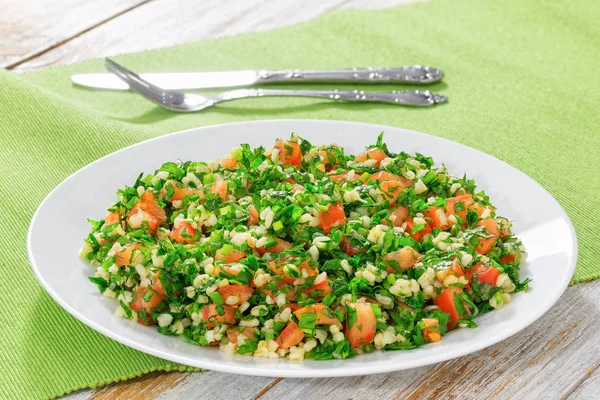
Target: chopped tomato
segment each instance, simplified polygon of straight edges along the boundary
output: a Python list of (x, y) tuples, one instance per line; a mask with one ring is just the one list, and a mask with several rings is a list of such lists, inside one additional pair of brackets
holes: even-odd
[[(339, 183), (345, 180), (348, 180), (349, 173), (350, 172), (346, 171), (345, 172), (338, 174), (329, 175), (329, 178), (333, 181), (337, 183)], [(355, 173), (354, 172), (352, 181), (355, 181), (360, 179), (360, 174)]]
[[(278, 275), (283, 277), (283, 280), (287, 283), (292, 284), (297, 278), (291, 277), (285, 274), (284, 271), (286, 264), (296, 264), (296, 258), (291, 256), (285, 256), (271, 261), (267, 263), (267, 267), (272, 271)], [(310, 265), (309, 261), (307, 259), (296, 266), (301, 273), (305, 270), (309, 277), (312, 276), (316, 276), (318, 271)]]
[(255, 335), (254, 328), (250, 327), (245, 327), (241, 332), (237, 329), (228, 329), (227, 332), (227, 337), (229, 341), (230, 342), (235, 344), (238, 340), (240, 334), (242, 334), (248, 339), (253, 340)]
[[(443, 290), (440, 294), (434, 301), (435, 305), (437, 305), (440, 309), (442, 311), (450, 314), (450, 317), (448, 325), (448, 329), (453, 329), (457, 323), (461, 318), (456, 309), (455, 298), (455, 294), (459, 294), (463, 292), (463, 290), (459, 288), (454, 287), (450, 287)], [(466, 311), (470, 316), (470, 311), (466, 304), (463, 303)]]
[(227, 254), (223, 254), (223, 249), (220, 249), (216, 251), (215, 256), (215, 261), (224, 261), (229, 264), (236, 262), (246, 257), (246, 253), (236, 249), (230, 249), (228, 253)]
[(293, 247), (292, 244), (282, 239), (278, 238), (273, 238), (278, 242), (274, 245), (266, 248), (262, 247), (256, 247), (257, 252), (262, 256), (263, 255), (268, 252), (275, 253), (279, 253), (289, 249)]
[(356, 311), (356, 319), (351, 326), (349, 326), (348, 315), (347, 317), (345, 333), (352, 347), (360, 347), (373, 341), (375, 336), (377, 320), (370, 304), (366, 303), (347, 303), (348, 307)]
[(301, 328), (294, 322), (289, 322), (287, 326), (283, 330), (280, 334), (276, 341), (281, 349), (287, 349), (299, 343), (303, 340), (305, 335)]
[(132, 258), (134, 250), (138, 250), (141, 248), (141, 244), (139, 243), (134, 245), (128, 246), (123, 250), (115, 252), (115, 264), (117, 267), (126, 266), (130, 265)]
[(434, 206), (429, 208), (427, 212), (426, 217), (432, 220), (430, 224), (432, 228), (436, 228), (441, 230), (445, 230), (449, 229), (452, 225), (448, 219), (446, 214), (443, 209), (444, 208)]
[(235, 323), (235, 313), (234, 308), (228, 305), (220, 305), (223, 307), (224, 313), (222, 316), (218, 312), (216, 304), (210, 304), (203, 307), (203, 320), (208, 323), (205, 325), (210, 328), (214, 328), (216, 325), (229, 324), (231, 325)]
[(342, 324), (330, 308), (322, 304), (317, 304), (313, 305), (310, 305), (299, 309), (294, 312), (299, 321), (302, 314), (307, 313), (316, 313), (316, 325), (335, 325), (342, 329)]
[(161, 303), (165, 296), (151, 289), (146, 287), (138, 286), (135, 292), (135, 299), (131, 302), (131, 307), (134, 311), (139, 312), (144, 309), (146, 313), (152, 313)]
[(475, 275), (478, 280), (483, 283), (486, 283), (491, 285), (495, 285), (497, 279), (500, 274), (499, 274), (498, 270), (492, 267), (488, 267), (480, 263), (479, 263), (472, 268), (467, 270), (466, 275), (467, 278), (471, 283), (474, 275)]
[(514, 263), (517, 259), (517, 256), (514, 254), (510, 254), (506, 255), (500, 259), (500, 262), (504, 264), (510, 264)]
[(458, 262), (454, 262), (454, 264), (450, 267), (445, 269), (441, 269), (436, 271), (436, 277), (441, 284), (448, 275), (453, 275), (458, 278), (459, 278), (466, 275), (462, 268)]
[(392, 212), (389, 218), (392, 223), (394, 227), (401, 227), (407, 219), (409, 214), (407, 208), (403, 206), (399, 206)]
[[(145, 221), (149, 224), (150, 231), (154, 231), (167, 220), (165, 212), (158, 204), (152, 193), (150, 191), (146, 191), (130, 211), (127, 218), (129, 223), (133, 228), (137, 228), (141, 226), (141, 221)], [(141, 217), (133, 218), (140, 213)], [(138, 225), (137, 220), (140, 220)], [(135, 222), (132, 222), (132, 218)]]
[(318, 297), (324, 297), (330, 293), (331, 293), (332, 290), (326, 278), (325, 280), (321, 282), (306, 289), (302, 290), (302, 292), (306, 294), (310, 297), (312, 297), (311, 294), (314, 293), (318, 292)]
[(376, 167), (379, 167), (381, 161), (389, 156), (382, 150), (378, 148), (372, 148), (367, 150), (358, 156), (356, 157), (355, 161), (363, 163), (368, 160), (372, 159), (376, 160)]
[(181, 244), (188, 244), (193, 243), (196, 233), (196, 229), (189, 223), (185, 221), (180, 221), (179, 225), (173, 228), (170, 234), (170, 238)]
[(300, 167), (302, 160), (302, 153), (299, 144), (295, 142), (277, 140), (273, 148), (279, 149), (279, 161), (286, 165), (290, 165)]
[(404, 187), (402, 185), (399, 181), (390, 180), (380, 183), (380, 187), (382, 195), (385, 200), (389, 201), (390, 205), (395, 203), (397, 199)]
[(166, 295), (167, 294), (163, 287), (162, 283), (160, 279), (160, 275), (162, 274), (162, 271), (159, 271), (155, 276), (152, 285), (152, 289), (156, 292), (162, 295)]
[(219, 164), (224, 168), (229, 169), (235, 169), (238, 163), (237, 159), (234, 157), (229, 156), (231, 157), (226, 157), (219, 160)]
[(430, 225), (425, 225), (425, 226), (421, 231), (413, 233), (412, 231), (415, 225), (416, 225), (412, 219), (407, 219), (406, 222), (407, 223), (406, 230), (414, 239), (418, 241), (422, 241), (425, 236), (432, 233), (432, 229)]
[(489, 238), (479, 238), (479, 242), (474, 250), (480, 254), (487, 254), (493, 247), (496, 240), (499, 235), (499, 230), (498, 225), (495, 219), (491, 218), (487, 218), (482, 220), (477, 223), (480, 226), (484, 227), (486, 231), (483, 232), (483, 234), (488, 235), (493, 235)]
[(254, 205), (250, 205), (248, 209), (249, 214), (248, 221), (247, 221), (249, 226), (258, 224), (259, 220), (259, 215), (258, 211)]
[(439, 324), (438, 320), (434, 318), (425, 318), (422, 320), (425, 325), (425, 327), (422, 332), (423, 332), (423, 336), (426, 341), (431, 342), (437, 342), (441, 340), (441, 336), (439, 331), (433, 330), (428, 328), (437, 328)]
[(233, 276), (237, 276), (239, 273), (239, 271), (235, 270), (229, 266), (225, 265), (215, 265), (214, 269), (212, 274), (215, 276), (219, 276), (221, 272), (223, 272), (229, 275)]
[[(219, 288), (218, 291), (221, 296), (226, 303), (234, 307), (237, 307), (246, 301), (252, 296), (254, 289), (248, 286), (239, 284), (231, 284)], [(226, 300), (231, 296), (237, 298), (237, 303), (232, 304)]]
[(118, 212), (109, 212), (106, 216), (104, 222), (104, 226), (107, 226), (112, 225), (120, 221), (121, 216), (120, 215)]
[(399, 181), (400, 180), (400, 176), (390, 173), (386, 171), (379, 171), (375, 173), (368, 179), (370, 180), (380, 182), (391, 180)]
[(160, 191), (161, 196), (165, 196), (167, 193), (167, 186), (171, 186), (173, 189), (173, 194), (170, 200), (170, 202), (184, 199), (186, 197), (195, 195), (199, 195), (201, 200), (205, 198), (203, 190), (198, 190), (188, 189), (178, 186), (174, 181), (168, 180)]
[(357, 254), (363, 253), (367, 251), (367, 247), (357, 246), (353, 246), (350, 241), (345, 234), (342, 235), (343, 239), (340, 243), (340, 249), (350, 256), (353, 256)]
[[(466, 214), (469, 209), (473, 204), (473, 200), (472, 195), (468, 194), (467, 195), (463, 195), (450, 198), (447, 199), (446, 214), (448, 216), (455, 214), (461, 217), (466, 222)], [(461, 203), (464, 205), (460, 211), (456, 211), (456, 203)]]
[[(412, 268), (419, 260), (422, 256), (415, 250), (411, 246), (406, 246), (399, 250), (385, 255), (381, 258), (385, 261), (396, 261), (402, 270), (406, 270)], [(389, 265), (386, 270), (389, 273), (398, 272), (393, 266)]]
[(346, 218), (343, 207), (341, 202), (329, 205), (327, 211), (323, 212), (324, 211), (319, 212), (320, 219), (322, 228), (325, 233), (330, 233), (332, 228), (337, 225), (342, 225), (346, 223)]
[(217, 180), (212, 186), (210, 190), (212, 194), (220, 196), (223, 201), (227, 201), (228, 197), (228, 185), (226, 181), (224, 180)]

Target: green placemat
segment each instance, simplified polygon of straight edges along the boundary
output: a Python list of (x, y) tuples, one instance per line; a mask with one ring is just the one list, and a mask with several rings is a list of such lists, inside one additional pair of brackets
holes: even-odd
[[(254, 119), (285, 118), (312, 118), (354, 120), (399, 126), (449, 138), (494, 155), (530, 175), (554, 195), (573, 219), (579, 238), (580, 259), (572, 282), (594, 279), (600, 275), (600, 220), (598, 211), (600, 204), (600, 76), (595, 70), (600, 64), (600, 5), (586, 0), (552, 0), (541, 3), (534, 0), (436, 0), (382, 11), (341, 11), (293, 27), (196, 43), (116, 58), (135, 70), (218, 70), (260, 68), (323, 68), (363, 66), (396, 66), (420, 62), (441, 68), (448, 74), (444, 82), (430, 88), (448, 94), (451, 103), (431, 109), (411, 109), (392, 106), (335, 103), (310, 99), (263, 99), (232, 102), (197, 114), (174, 114), (156, 107), (132, 93), (113, 93), (87, 90), (71, 86), (69, 76), (74, 72), (103, 71), (102, 62), (97, 60), (20, 76), (0, 71), (0, 372), (0, 398), (35, 398), (60, 395), (71, 390), (135, 376), (148, 371), (184, 368), (127, 348), (92, 331), (61, 310), (38, 285), (27, 263), (25, 239), (30, 217), (46, 194), (72, 172), (114, 150), (161, 134), (199, 126)], [(398, 89), (382, 85), (381, 90)]]

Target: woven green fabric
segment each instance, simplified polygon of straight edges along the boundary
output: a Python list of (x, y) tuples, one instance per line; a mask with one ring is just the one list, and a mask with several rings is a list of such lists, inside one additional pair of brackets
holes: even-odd
[[(0, 274), (0, 398), (36, 398), (60, 395), (71, 390), (135, 376), (148, 371), (183, 367), (131, 350), (90, 330), (60, 309), (38, 285), (27, 263), (25, 233), (35, 208), (52, 188), (77, 169), (119, 148), (166, 133), (199, 126), (254, 119), (291, 118), (343, 119), (393, 125), (449, 138), (494, 155), (530, 175), (554, 195), (573, 219), (579, 238), (580, 259), (572, 282), (594, 279), (600, 275), (600, 216), (600, 112), (600, 76), (595, 70), (600, 63), (600, 5), (586, 0), (552, 0), (541, 3), (534, 0), (436, 0), (382, 11), (340, 11), (294, 27), (196, 43), (116, 58), (134, 70), (226, 70), (254, 68), (324, 68), (362, 66), (395, 66), (420, 62), (441, 68), (448, 74), (444, 82), (430, 88), (448, 95), (451, 103), (431, 109), (410, 109), (390, 105), (346, 104), (310, 99), (257, 99), (232, 102), (195, 114), (175, 114), (159, 108), (132, 93), (101, 92), (72, 87), (68, 77), (75, 72), (103, 71), (102, 61), (97, 60), (20, 76), (0, 71)], [(380, 86), (381, 91), (398, 87)]]

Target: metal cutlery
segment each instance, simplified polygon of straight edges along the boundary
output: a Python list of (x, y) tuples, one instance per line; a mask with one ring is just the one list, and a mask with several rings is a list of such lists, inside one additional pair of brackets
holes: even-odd
[[(406, 84), (431, 84), (442, 80), (444, 73), (440, 70), (425, 66), (415, 65), (396, 68), (373, 68), (342, 70), (283, 70), (277, 71), (261, 70), (255, 71), (203, 72), (169, 73), (156, 73), (140, 74), (140, 77), (156, 85), (168, 90), (177, 89), (193, 89), (227, 87), (237, 87), (271, 83), (305, 83), (309, 82), (332, 83), (352, 83), (375, 84), (389, 83)], [(127, 90), (129, 86), (113, 75), (106, 74), (78, 74), (72, 75), (72, 81), (78, 85), (97, 88), (117, 90)]]
[(337, 90), (282, 90), (260, 89), (241, 89), (224, 92), (212, 97), (207, 97), (196, 94), (187, 94), (172, 90), (167, 90), (147, 81), (121, 65), (107, 58), (105, 62), (106, 68), (125, 83), (133, 90), (152, 102), (168, 109), (180, 112), (190, 112), (203, 110), (218, 103), (244, 98), (255, 97), (275, 96), (312, 97), (363, 102), (381, 102), (399, 105), (425, 107), (447, 102), (446, 96), (425, 91), (372, 92)]

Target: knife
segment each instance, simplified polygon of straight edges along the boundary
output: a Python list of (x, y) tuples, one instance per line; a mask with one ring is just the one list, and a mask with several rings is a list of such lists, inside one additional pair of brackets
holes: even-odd
[[(337, 70), (257, 70), (218, 72), (153, 73), (140, 74), (141, 77), (166, 90), (213, 88), (246, 86), (269, 83), (322, 82), (381, 84), (386, 83), (411, 84), (431, 84), (442, 80), (445, 74), (441, 70), (425, 66), (416, 65), (397, 68), (373, 68)], [(128, 85), (112, 74), (97, 73), (99, 74), (76, 74), (71, 77), (75, 84), (88, 87), (115, 90), (128, 90)]]

